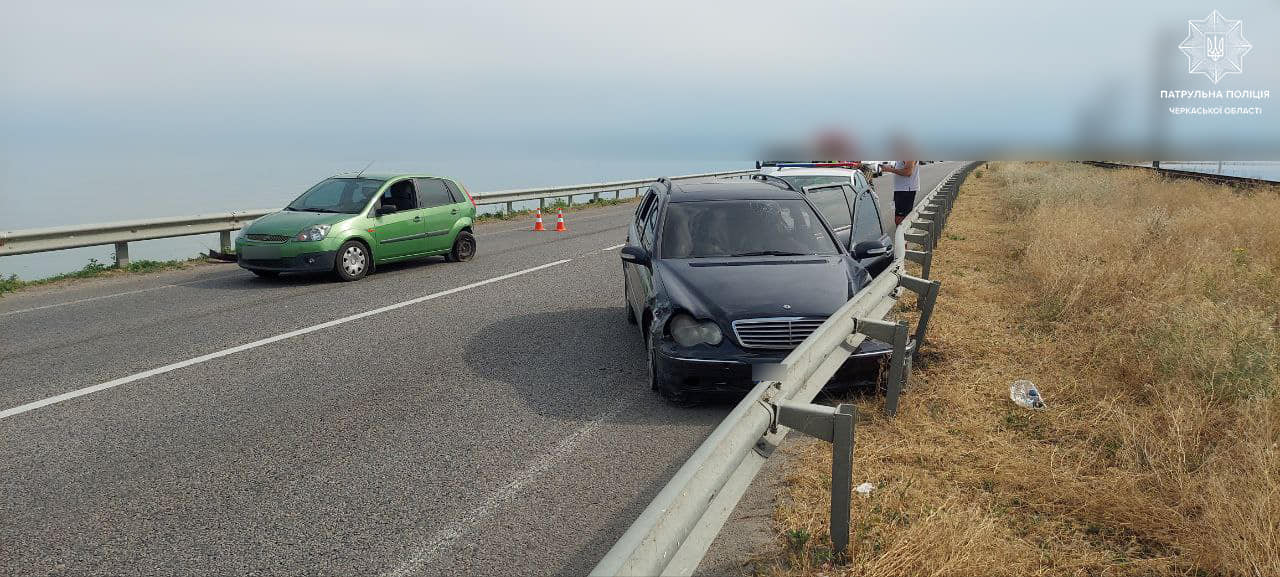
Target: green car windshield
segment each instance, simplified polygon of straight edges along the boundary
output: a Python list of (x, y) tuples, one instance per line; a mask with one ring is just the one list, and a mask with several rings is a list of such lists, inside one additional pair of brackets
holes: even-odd
[(317, 184), (288, 205), (285, 210), (295, 211), (355, 214), (361, 212), (375, 195), (385, 181), (377, 179), (353, 178), (329, 178)]

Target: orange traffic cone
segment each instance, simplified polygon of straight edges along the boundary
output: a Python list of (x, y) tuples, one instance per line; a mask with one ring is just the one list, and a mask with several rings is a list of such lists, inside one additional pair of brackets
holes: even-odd
[(533, 229), (535, 231), (545, 231), (546, 229), (544, 228), (543, 221), (540, 208), (536, 209), (536, 214), (535, 223)]
[(567, 231), (564, 220), (562, 209), (558, 209), (557, 221), (555, 231), (562, 232)]

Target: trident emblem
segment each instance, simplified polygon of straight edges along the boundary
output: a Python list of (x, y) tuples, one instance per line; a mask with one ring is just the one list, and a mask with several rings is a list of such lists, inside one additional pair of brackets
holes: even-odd
[(1206, 54), (1211, 60), (1216, 61), (1220, 60), (1225, 54), (1225, 36), (1221, 35), (1206, 35)]

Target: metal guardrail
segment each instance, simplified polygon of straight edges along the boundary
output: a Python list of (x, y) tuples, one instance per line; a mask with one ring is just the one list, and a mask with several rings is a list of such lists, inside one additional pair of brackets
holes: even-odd
[[(927, 279), (933, 251), (962, 182), (977, 163), (969, 163), (953, 171), (919, 203), (896, 230), (894, 263), (838, 310), (781, 362), (779, 381), (758, 383), (698, 448), (590, 573), (601, 576), (630, 575), (691, 575), (764, 462), (791, 428), (833, 443), (831, 533), (835, 551), (842, 552), (848, 544), (855, 412), (853, 405), (825, 406), (810, 404), (854, 350), (869, 336), (893, 345), (884, 411), (894, 414), (914, 356), (920, 351), (940, 283)], [(900, 287), (917, 293), (921, 317), (915, 330), (916, 348), (908, 354), (908, 324), (903, 321), (892, 323), (881, 320), (894, 307)], [(921, 263), (923, 279), (906, 273), (906, 261)]]
[[(117, 265), (128, 265), (128, 242), (203, 234), (220, 233), (220, 246), (223, 252), (230, 252), (230, 232), (242, 228), (256, 219), (279, 209), (257, 209), (243, 211), (93, 224), (19, 230), (0, 232), (0, 256), (6, 256), (102, 245), (115, 244)], [(507, 211), (512, 211), (515, 202), (539, 200), (544, 208), (546, 199), (566, 198), (571, 206), (575, 197), (590, 194), (598, 201), (603, 193), (614, 192), (614, 199), (620, 198), (622, 191), (635, 188), (639, 192), (656, 179), (629, 180), (551, 187), (509, 190), (472, 194), (477, 205), (505, 205)], [(756, 171), (744, 170), (694, 174), (671, 177), (672, 180), (682, 180), (745, 176)]]
[[(1278, 181), (1217, 173), (1201, 172), (1190, 170), (1168, 168), (1161, 166), (1158, 160), (1152, 165), (1103, 161), (1080, 161), (1084, 164), (1105, 168), (1135, 168), (1153, 171), (1163, 176), (1174, 178), (1190, 179), (1239, 187), (1277, 186)], [(1202, 163), (1208, 165), (1217, 164), (1221, 171), (1221, 163)]]

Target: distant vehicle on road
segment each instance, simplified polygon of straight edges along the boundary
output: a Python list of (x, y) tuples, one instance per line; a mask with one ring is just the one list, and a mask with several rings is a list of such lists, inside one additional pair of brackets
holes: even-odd
[[(731, 180), (677, 184), (663, 178), (651, 186), (639, 204), (621, 252), (627, 321), (639, 324), (648, 354), (648, 373), (651, 387), (676, 404), (689, 404), (715, 392), (744, 392), (752, 386), (752, 364), (779, 362), (872, 278), (859, 261), (891, 252), (882, 245), (858, 244), (851, 253), (838, 242), (836, 235), (808, 197), (775, 181)], [(853, 368), (875, 366), (864, 361), (892, 353), (886, 344), (867, 340), (854, 355)]]
[(239, 265), (259, 276), (272, 277), (282, 272), (332, 272), (340, 280), (351, 281), (363, 278), (379, 264), (441, 254), (451, 261), (467, 261), (475, 255), (476, 243), (472, 228), (476, 212), (475, 202), (462, 186), (451, 179), (415, 174), (362, 174), (334, 176), (316, 184), (281, 211), (264, 216), (242, 230), (235, 242)]

